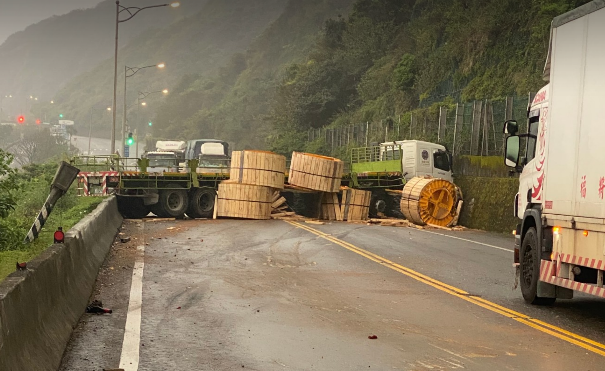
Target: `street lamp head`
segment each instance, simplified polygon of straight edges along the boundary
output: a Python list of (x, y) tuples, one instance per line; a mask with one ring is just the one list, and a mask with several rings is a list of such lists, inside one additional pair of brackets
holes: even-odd
[(178, 2), (174, 2), (170, 3), (170, 6), (173, 8), (178, 8), (180, 6), (180, 2), (176, 1)]
[(33, 99), (33, 96), (30, 95), (30, 99)]
[(146, 106), (148, 104), (146, 102), (142, 102), (141, 104), (142, 106)]
[(161, 69), (165, 68), (165, 63), (159, 63), (158, 65), (157, 63), (157, 68)]
[(169, 90), (168, 92), (168, 89), (165, 89), (163, 90), (162, 91), (163, 94), (168, 94)]
[(54, 104), (54, 101), (52, 99), (50, 103), (53, 104)]
[(37, 97), (33, 99), (35, 99), (36, 102), (38, 99)]
[(112, 111), (112, 108), (111, 107), (107, 107), (107, 111)]

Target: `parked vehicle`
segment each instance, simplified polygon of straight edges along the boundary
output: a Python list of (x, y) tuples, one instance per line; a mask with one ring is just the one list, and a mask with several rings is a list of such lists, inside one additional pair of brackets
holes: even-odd
[(149, 159), (147, 170), (150, 173), (179, 172), (179, 164), (181, 164), (184, 159), (184, 154), (186, 146), (186, 142), (182, 141), (158, 141), (156, 144), (156, 151), (146, 152), (142, 157)]
[(519, 189), (514, 202), (514, 213), (520, 220), (515, 231), (514, 263), (524, 299), (532, 304), (551, 304), (558, 298), (572, 298), (574, 290), (605, 298), (603, 283), (605, 260), (603, 245), (605, 237), (605, 153), (602, 149), (605, 138), (605, 127), (603, 123), (602, 102), (605, 79), (602, 69), (605, 64), (605, 50), (602, 39), (605, 34), (605, 2), (593, 1), (553, 19), (549, 50), (544, 75), (549, 84), (539, 91), (528, 110), (528, 132), (519, 133), (519, 125), (514, 121), (505, 122), (504, 131), (507, 137), (505, 163), (520, 173)]

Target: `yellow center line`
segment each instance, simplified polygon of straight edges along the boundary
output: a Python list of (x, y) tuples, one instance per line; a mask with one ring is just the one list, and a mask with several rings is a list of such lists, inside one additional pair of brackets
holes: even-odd
[(474, 296), (465, 291), (432, 278), (380, 256), (339, 239), (329, 234), (297, 222), (289, 221), (285, 221), (293, 226), (307, 231), (366, 258), (439, 290), (486, 309), (550, 335), (605, 357), (605, 344), (600, 343), (547, 323), (510, 309), (476, 296)]

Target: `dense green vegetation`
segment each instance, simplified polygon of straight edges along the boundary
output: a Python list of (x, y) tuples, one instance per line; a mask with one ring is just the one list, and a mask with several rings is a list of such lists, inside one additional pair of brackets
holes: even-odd
[[(119, 66), (144, 66), (160, 62), (168, 64), (165, 71), (146, 70), (128, 81), (129, 124), (133, 127), (146, 128), (157, 138), (188, 139), (195, 137), (213, 137), (225, 139), (238, 148), (268, 148), (284, 153), (297, 149), (324, 151), (324, 142), (305, 143), (308, 128), (333, 127), (368, 121), (392, 120), (401, 114), (439, 102), (448, 103), (534, 92), (542, 85), (542, 69), (547, 51), (552, 18), (582, 4), (588, 0), (307, 0), (236, 0), (232, 1), (208, 0), (199, 4), (200, 12), (190, 12), (188, 17), (174, 23), (147, 30), (121, 49)], [(103, 108), (111, 103), (112, 61), (108, 52), (107, 60), (72, 80), (54, 97), (58, 104), (36, 105), (36, 112), (56, 115), (59, 111), (85, 125), (93, 118), (93, 135), (108, 135), (111, 115), (91, 115), (91, 107)], [(156, 91), (164, 88), (171, 90), (168, 98), (158, 94), (149, 97), (149, 106), (136, 109), (137, 91)], [(117, 115), (120, 126), (122, 113), (118, 106)], [(153, 120), (152, 131), (144, 124)]]
[(155, 133), (159, 137), (219, 137), (234, 143), (237, 148), (266, 147), (285, 154), (294, 149), (323, 150), (322, 142), (305, 144), (307, 129), (386, 119), (436, 101), (464, 101), (537, 91), (543, 85), (542, 70), (548, 46), (550, 23), (553, 17), (582, 4), (585, 0), (480, 1), (458, 0), (356, 0), (351, 9), (351, 2), (317, 1), (303, 3), (291, 1), (281, 17), (254, 43), (246, 54), (237, 54), (213, 76), (183, 76), (174, 90), (175, 94), (157, 111)]
[[(223, 66), (228, 66), (233, 54), (245, 52), (253, 41), (281, 14), (287, 0), (208, 0), (199, 12), (193, 12), (187, 17), (166, 27), (148, 30), (122, 48), (119, 53), (118, 95), (117, 122), (121, 129), (124, 76), (124, 65), (131, 67), (143, 67), (165, 62), (166, 68), (162, 70), (146, 69), (129, 78), (127, 87), (128, 125), (143, 128), (151, 114), (150, 110), (156, 110), (164, 98), (161, 93), (150, 95), (146, 101), (149, 106), (137, 108), (138, 92), (151, 92), (170, 89), (169, 98), (179, 87), (178, 81), (184, 79), (190, 82), (202, 76), (216, 76), (216, 71)], [(55, 96), (56, 105), (46, 104), (46, 108), (55, 115), (59, 112), (76, 121), (76, 128), (85, 128), (86, 135), (91, 117), (91, 108), (104, 109), (112, 104), (114, 58), (109, 58), (89, 72), (75, 77)], [(111, 115), (98, 113), (93, 116), (93, 136), (107, 136), (111, 123)], [(195, 110), (188, 109), (189, 102), (185, 102), (177, 108), (193, 113), (206, 105), (205, 84), (201, 82), (195, 86)], [(217, 90), (221, 81), (214, 81)], [(236, 62), (232, 68), (237, 68)]]
[(513, 214), (513, 201), (518, 190), (519, 182), (517, 178), (503, 178), (485, 177), (461, 176), (455, 178), (455, 183), (463, 190), (464, 196), (464, 203), (458, 224), (471, 228), (497, 232), (509, 233), (515, 229), (516, 225), (519, 221)]
[(69, 192), (58, 201), (53, 212), (50, 216), (38, 239), (33, 244), (23, 244), (24, 238), (48, 195), (49, 188), (57, 167), (56, 162), (50, 162), (43, 165), (28, 165), (18, 172), (6, 166), (12, 159), (10, 154), (0, 150), (0, 280), (15, 269), (15, 262), (27, 261), (39, 254), (52, 244), (54, 231), (61, 225), (66, 231), (74, 225), (84, 216), (93, 210), (102, 199), (97, 197), (77, 197), (75, 187), (71, 188)]

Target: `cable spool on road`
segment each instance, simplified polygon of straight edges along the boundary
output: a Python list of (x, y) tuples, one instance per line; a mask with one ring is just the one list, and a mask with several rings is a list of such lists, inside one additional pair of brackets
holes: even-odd
[(458, 196), (457, 187), (450, 182), (442, 179), (415, 177), (406, 183), (402, 193), (401, 204), (401, 210), (407, 220), (419, 225), (424, 225), (428, 224), (446, 227), (455, 219), (457, 211)]

